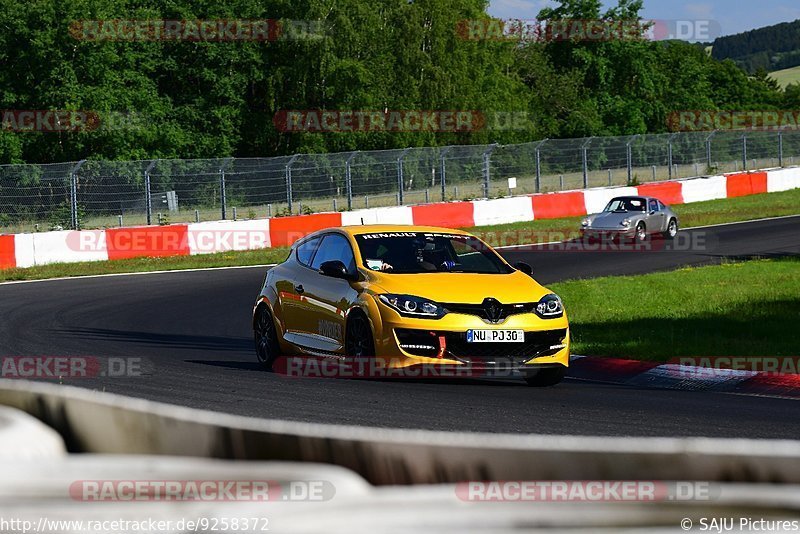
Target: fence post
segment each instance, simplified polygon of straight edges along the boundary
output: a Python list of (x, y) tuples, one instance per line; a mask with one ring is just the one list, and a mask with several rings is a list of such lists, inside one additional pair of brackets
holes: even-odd
[(783, 166), (783, 132), (779, 130), (778, 135), (778, 166), (782, 168)]
[(707, 164), (709, 168), (713, 168), (712, 161), (712, 149), (711, 144), (713, 137), (717, 134), (717, 130), (714, 130), (707, 136), (705, 142), (706, 146), (706, 150)]
[(159, 160), (157, 158), (156, 160), (152, 160), (144, 172), (145, 190), (146, 202), (145, 206), (146, 212), (146, 225), (152, 225), (152, 203), (151, 180), (151, 172), (152, 170)]
[(748, 170), (747, 165), (747, 136), (745, 132), (742, 136), (742, 153), (743, 171), (747, 171)]
[(446, 161), (445, 157), (448, 152), (454, 147), (448, 146), (443, 148), (440, 152), (440, 170), (441, 192), (441, 197), (443, 202), (446, 201)]
[(403, 150), (397, 160), (397, 172), (398, 186), (397, 201), (398, 205), (403, 205), (404, 201), (404, 178), (403, 163), (403, 159), (406, 155), (411, 149), (410, 147)]
[(679, 133), (671, 133), (668, 138), (668, 175), (669, 179), (673, 179), (673, 141), (678, 134)]
[(491, 175), (490, 167), (491, 159), (490, 161), (491, 154), (500, 144), (494, 143), (485, 150), (483, 154), (483, 188), (484, 198), (489, 198), (490, 182), (490, 173)]
[(641, 136), (637, 134), (630, 137), (626, 144), (627, 171), (627, 185), (630, 186), (633, 181), (633, 164), (632, 147), (632, 143)]
[(541, 147), (550, 139), (546, 138), (538, 143), (535, 148), (535, 192), (538, 193), (541, 191)]
[(71, 224), (73, 230), (80, 230), (80, 222), (78, 214), (77, 189), (77, 172), (86, 161), (85, 159), (76, 163), (70, 172), (70, 196)]
[(358, 151), (354, 151), (356, 152), (351, 153), (346, 160), (345, 165), (346, 175), (345, 173), (346, 183), (347, 207), (348, 211), (352, 210), (352, 184), (351, 163), (354, 158), (358, 153)]
[(291, 168), (294, 163), (300, 156), (300, 154), (294, 154), (291, 158), (285, 167), (286, 192), (287, 196), (288, 211), (291, 215), (292, 209), (292, 202), (293, 198), (292, 187), (292, 173)]
[(227, 201), (226, 194), (225, 173), (225, 169), (232, 163), (234, 158), (226, 158), (223, 162), (219, 169), (220, 181), (221, 214), (221, 219), (226, 221), (227, 213)]
[(585, 189), (589, 189), (588, 163), (588, 148), (592, 141), (594, 137), (590, 137), (581, 145), (582, 161), (583, 187)]

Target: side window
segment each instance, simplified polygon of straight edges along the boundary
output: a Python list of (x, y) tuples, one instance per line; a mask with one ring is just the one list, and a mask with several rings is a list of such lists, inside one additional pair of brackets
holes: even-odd
[(666, 209), (665, 205), (659, 200), (658, 202), (659, 208), (662, 211)]
[(319, 247), (322, 237), (316, 237), (300, 244), (297, 248), (296, 252), (298, 261), (305, 266), (310, 266), (314, 254)]
[(658, 202), (655, 200), (650, 200), (649, 203), (649, 211), (659, 211), (659, 209)]
[(314, 269), (319, 269), (323, 262), (338, 260), (344, 264), (351, 273), (355, 272), (355, 261), (353, 252), (350, 243), (346, 238), (339, 234), (327, 234), (324, 238), (318, 252), (314, 257), (311, 266)]

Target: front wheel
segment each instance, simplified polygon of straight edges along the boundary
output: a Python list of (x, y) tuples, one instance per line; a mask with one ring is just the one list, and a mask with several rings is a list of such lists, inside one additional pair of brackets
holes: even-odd
[(254, 323), (254, 337), (256, 354), (259, 362), (265, 370), (272, 371), (273, 365), (279, 354), (279, 345), (277, 337), (277, 332), (272, 315), (266, 306), (262, 306), (258, 309)]
[(666, 232), (663, 234), (666, 239), (674, 239), (678, 232), (678, 225), (677, 220), (673, 218), (674, 219), (670, 219)]
[(638, 243), (642, 243), (646, 240), (647, 236), (646, 227), (643, 222), (639, 222), (636, 227), (635, 234), (635, 241)]
[(564, 366), (541, 368), (537, 373), (526, 377), (525, 380), (528, 386), (535, 387), (551, 387), (556, 385), (562, 381), (566, 374), (567, 368)]
[(367, 358), (375, 356), (375, 349), (370, 324), (366, 317), (359, 312), (351, 317), (347, 324), (346, 331), (345, 348), (346, 356), (353, 358)]

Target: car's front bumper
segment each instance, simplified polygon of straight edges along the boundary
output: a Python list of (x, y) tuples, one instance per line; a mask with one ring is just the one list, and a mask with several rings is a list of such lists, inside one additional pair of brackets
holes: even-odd
[[(451, 366), (455, 369), (469, 368), (479, 373), (484, 372), (517, 370), (523, 372), (540, 366), (569, 365), (570, 334), (567, 316), (551, 319), (543, 319), (533, 313), (523, 313), (511, 316), (498, 324), (487, 323), (478, 316), (458, 313), (449, 313), (440, 319), (406, 318), (384, 305), (378, 305), (379, 315), (374, 325), (376, 357), (386, 368), (408, 368), (414, 366)], [(466, 343), (466, 331), (479, 330), (521, 330), (525, 332), (525, 343)]]
[(636, 228), (630, 228), (606, 229), (602, 228), (581, 228), (581, 235), (585, 238), (593, 238), (597, 239), (601, 238), (612, 239), (617, 238), (630, 239), (636, 236)]

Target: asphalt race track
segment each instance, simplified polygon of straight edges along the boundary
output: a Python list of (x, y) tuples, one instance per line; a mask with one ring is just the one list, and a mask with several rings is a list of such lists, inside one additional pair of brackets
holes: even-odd
[[(716, 393), (650, 390), (568, 380), (555, 388), (538, 390), (513, 380), (403, 381), (287, 378), (260, 371), (254, 357), (250, 327), (251, 307), (264, 274), (263, 267), (127, 276), (121, 276), (0, 285), (0, 356), (94, 356), (98, 358), (141, 357), (145, 373), (142, 377), (72, 379), (71, 384), (187, 406), (251, 416), (315, 422), (445, 430), (603, 435), (704, 436), (796, 439), (800, 432), (800, 405), (797, 401)], [(528, 261), (542, 283), (572, 278), (666, 270), (683, 265), (713, 263), (732, 257), (800, 255), (800, 218), (795, 217), (683, 231), (675, 248), (656, 241), (651, 251), (579, 251), (569, 245), (503, 250), (510, 261)]]

